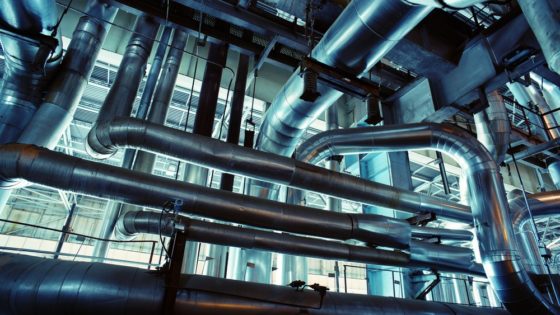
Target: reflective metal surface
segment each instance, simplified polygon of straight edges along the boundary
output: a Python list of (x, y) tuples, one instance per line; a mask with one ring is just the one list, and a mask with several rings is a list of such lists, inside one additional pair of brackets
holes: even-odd
[(87, 14), (81, 17), (75, 30), (61, 65), (49, 87), (48, 93), (28, 126), (19, 138), (18, 142), (38, 145), (53, 149), (70, 123), (73, 117), (93, 69), (98, 54), (107, 34), (110, 24), (116, 16), (117, 8), (111, 6), (105, 0), (90, 0), (86, 9)]
[(390, 152), (395, 151), (427, 149), (437, 150), (447, 154), (456, 160), (464, 169), (468, 182), (471, 208), (480, 252), (486, 275), (501, 301), (511, 312), (520, 314), (533, 312), (548, 313), (558, 312), (538, 291), (522, 265), (519, 255), (502, 179), (495, 161), (481, 143), (466, 132), (449, 125), (425, 124), (427, 123), (388, 127), (368, 127), (324, 132), (309, 139), (297, 156), (313, 163), (330, 155), (360, 153), (366, 148), (370, 148), (369, 152), (376, 151)]
[(176, 157), (201, 166), (218, 169), (226, 172), (322, 193), (359, 202), (410, 212), (433, 212), (444, 217), (462, 221), (471, 221), (471, 215), (468, 207), (449, 201), (373, 182), (348, 175), (334, 172), (312, 165), (284, 157), (222, 142), (217, 140), (188, 133), (175, 129), (129, 118), (127, 119), (117, 119), (109, 123), (95, 127), (90, 131), (88, 141), (91, 150), (94, 150), (93, 157), (107, 157), (115, 153), (119, 146), (131, 147)]
[(488, 108), (474, 114), (477, 138), (490, 153), (497, 163), (498, 165), (504, 161), (510, 141), (510, 123), (507, 110), (502, 96), (496, 91), (484, 95), (488, 103)]
[[(153, 272), (127, 267), (94, 263), (52, 260), (35, 257), (10, 254), (0, 254), (0, 278), (7, 280), (0, 282), (0, 313), (9, 315), (46, 314), (66, 314), (69, 310), (74, 314), (131, 314), (144, 315), (161, 314), (164, 288), (164, 274), (160, 272)], [(349, 314), (390, 314), (479, 315), (481, 309), (451, 304), (361, 295), (333, 293), (329, 290), (322, 299), (319, 293), (308, 289), (301, 291), (285, 286), (275, 286), (194, 275), (186, 275), (180, 280), (174, 314), (270, 314), (277, 315), (300, 314), (336, 315)], [(508, 314), (502, 309), (485, 309), (483, 313), (491, 315)]]
[[(426, 6), (413, 6), (400, 1), (388, 0), (373, 1), (361, 0), (354, 0), (345, 9), (324, 35), (310, 55), (317, 60), (328, 65), (349, 71), (357, 75), (365, 73), (372, 67), (433, 9)], [(343, 93), (323, 85), (318, 85), (318, 92), (322, 95), (314, 102), (306, 102), (299, 98), (303, 90), (303, 80), (296, 71), (277, 95), (265, 115), (257, 141), (257, 149), (290, 157), (306, 127), (313, 121), (339, 98)]]

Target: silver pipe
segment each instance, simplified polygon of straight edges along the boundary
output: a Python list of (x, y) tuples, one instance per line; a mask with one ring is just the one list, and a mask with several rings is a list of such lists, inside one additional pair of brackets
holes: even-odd
[(93, 127), (89, 134), (88, 141), (89, 151), (94, 151), (93, 157), (108, 157), (115, 153), (118, 147), (131, 147), (176, 157), (204, 167), (213, 168), (226, 172), (302, 189), (314, 191), (341, 198), (409, 212), (432, 212), (447, 218), (463, 221), (470, 221), (472, 217), (468, 207), (449, 201), (373, 182), (345, 174), (333, 172), (326, 169), (277, 155), (229, 144), (215, 139), (187, 133), (174, 129), (130, 118), (126, 119), (116, 119), (110, 123)]
[(69, 191), (91, 195), (141, 206), (160, 207), (168, 200), (182, 199), (184, 212), (224, 221), (239, 223), (269, 229), (344, 240), (355, 239), (374, 245), (389, 246), (396, 248), (408, 248), (410, 237), (410, 227), (405, 221), (374, 215), (337, 213), (261, 199), (209, 188), (148, 174), (144, 174), (121, 168), (88, 161), (29, 145), (12, 144), (0, 147), (0, 175), (1, 179), (21, 178), (31, 182)]
[(311, 257), (404, 267), (426, 267), (438, 270), (459, 272), (477, 275), (483, 275), (484, 273), (481, 266), (473, 262), (473, 254), (470, 249), (443, 245), (437, 245), (424, 242), (415, 242), (410, 254), (400, 251), (390, 251), (320, 239), (233, 226), (195, 220), (182, 217), (176, 223), (171, 215), (162, 215), (156, 212), (146, 212), (135, 211), (124, 214), (118, 226), (124, 234), (146, 233), (159, 235), (160, 231), (163, 235), (170, 236), (178, 229), (183, 233), (187, 234), (190, 240), (213, 244), (232, 246), (248, 249), (254, 249), (271, 251), (293, 255), (301, 255)]
[(560, 74), (560, 38), (559, 38), (556, 30), (560, 29), (560, 19), (557, 13), (560, 8), (558, 1), (544, 0), (539, 1), (529, 0), (518, 0), (518, 3), (534, 33), (540, 45), (550, 69)]
[[(165, 287), (164, 274), (128, 267), (105, 264), (54, 260), (37, 257), (0, 253), (0, 311), (6, 315), (42, 313), (46, 315), (67, 313), (70, 307), (74, 314), (105, 314), (109, 315), (126, 314), (162, 314), (162, 306)], [(327, 292), (323, 297), (317, 292), (308, 289), (301, 291), (285, 286), (275, 286), (194, 275), (185, 275), (180, 279), (175, 307), (175, 314), (263, 314), (280, 315), (306, 313), (321, 315), (362, 314), (407, 314), (416, 313), (440, 315), (473, 315), (480, 314), (480, 309), (471, 307), (441, 303), (373, 296)], [(489, 308), (484, 310), (484, 314), (495, 315), (509, 314), (506, 310)]]
[(0, 87), (0, 137), (0, 143), (7, 143), (16, 142), (23, 131), (29, 124), (39, 105), (45, 88), (52, 75), (58, 67), (62, 58), (61, 33), (59, 29), (56, 37), (51, 36), (54, 30), (58, 19), (55, 0), (40, 1), (30, 0), (6, 0), (0, 2), (0, 22), (13, 34), (1, 33), (0, 40), (4, 54), (6, 63), (3, 76), (3, 81)]
[[(175, 29), (172, 41), (163, 66), (161, 77), (158, 82), (154, 97), (150, 107), (147, 119), (151, 123), (164, 125), (170, 104), (173, 94), (175, 85), (183, 55), (183, 51), (188, 39), (188, 34), (181, 30)], [(136, 158), (132, 168), (133, 170), (150, 174), (152, 173), (156, 158), (155, 154), (149, 152), (137, 151)], [(122, 212), (126, 212), (136, 210), (136, 207), (129, 205), (123, 205)], [(120, 234), (116, 229), (116, 236), (120, 239), (129, 239), (126, 235)]]
[(19, 138), (18, 142), (38, 145), (53, 149), (70, 123), (76, 110), (92, 72), (99, 52), (107, 34), (110, 24), (116, 16), (117, 9), (104, 0), (91, 0), (87, 3), (86, 14), (81, 17), (75, 30), (61, 66), (49, 87), (49, 91), (30, 123)]
[(460, 9), (467, 8), (476, 4), (483, 2), (482, 0), (403, 0), (406, 2), (417, 5), (422, 5), (440, 8), (445, 9)]
[[(412, 29), (431, 11), (432, 7), (410, 5), (401, 1), (389, 0), (374, 1), (362, 0), (353, 0), (346, 8), (332, 25), (310, 54), (312, 58), (331, 66), (341, 68), (360, 76), (366, 73)], [(318, 92), (322, 95), (313, 102), (302, 101), (299, 97), (303, 88), (303, 80), (297, 70), (276, 96), (264, 117), (257, 141), (257, 149), (286, 156), (290, 156), (294, 150), (300, 137), (308, 126), (313, 121), (338, 99), (343, 93), (323, 85), (318, 85)]]
[(486, 100), (489, 107), (473, 115), (474, 116), (477, 138), (490, 153), (497, 163), (500, 164), (504, 161), (509, 145), (510, 135), (511, 131), (510, 127), (510, 123), (507, 110), (502, 97), (496, 90), (481, 97)]
[(468, 179), (471, 206), (481, 257), (487, 277), (504, 305), (513, 313), (557, 313), (556, 309), (544, 298), (530, 280), (519, 258), (515, 236), (504, 189), (503, 182), (496, 163), (481, 143), (464, 131), (449, 125), (425, 124), (413, 124), (393, 127), (377, 127), (355, 128), (324, 132), (310, 138), (301, 146), (305, 149), (298, 153), (298, 158), (315, 163), (327, 156), (378, 151), (396, 151), (430, 149), (446, 153), (457, 161), (464, 169)]

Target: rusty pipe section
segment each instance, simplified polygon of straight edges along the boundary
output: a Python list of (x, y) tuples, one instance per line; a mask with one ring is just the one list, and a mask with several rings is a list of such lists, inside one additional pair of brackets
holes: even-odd
[(472, 214), (482, 260), (487, 277), (503, 304), (514, 314), (540, 313), (544, 314), (551, 313), (556, 315), (559, 311), (544, 298), (530, 279), (520, 259), (502, 178), (499, 172), (499, 168), (490, 154), (479, 141), (464, 131), (450, 125), (421, 123), (399, 126), (369, 127), (327, 131), (312, 137), (301, 146), (305, 149), (298, 153), (298, 158), (314, 163), (331, 155), (338, 155), (362, 153), (365, 148), (369, 148), (369, 152), (387, 152), (429, 149), (446, 153), (457, 161), (463, 168), (467, 178)]
[(218, 169), (225, 172), (290, 186), (296, 188), (314, 191), (337, 197), (414, 213), (419, 212), (433, 212), (443, 217), (463, 221), (471, 221), (471, 215), (468, 207), (453, 202), (400, 189), (329, 170), (310, 164), (273, 154), (234, 145), (210, 138), (183, 132), (179, 130), (130, 118), (118, 118), (107, 123), (94, 126), (88, 136), (88, 145), (96, 157), (108, 157), (115, 153), (119, 147), (130, 147), (175, 157), (197, 165)]
[[(95, 263), (54, 260), (29, 256), (0, 253), (0, 307), (0, 313), (8, 315), (23, 315), (40, 313), (47, 315), (68, 313), (90, 315), (100, 314), (113, 315), (129, 314), (144, 315), (163, 314), (163, 301), (165, 286), (165, 273), (149, 271), (129, 267)], [(281, 315), (306, 313), (320, 315), (365, 314), (408, 314), (417, 313), (439, 315), (480, 315), (480, 308), (443, 303), (365, 295), (335, 293), (329, 290), (322, 298), (319, 293), (312, 290), (295, 290), (287, 286), (277, 286), (216, 278), (196, 275), (183, 275), (179, 282), (175, 308), (175, 314), (200, 314), (217, 315), (228, 314), (251, 315), (260, 314)], [(483, 313), (490, 315), (508, 315), (506, 310), (486, 308)]]

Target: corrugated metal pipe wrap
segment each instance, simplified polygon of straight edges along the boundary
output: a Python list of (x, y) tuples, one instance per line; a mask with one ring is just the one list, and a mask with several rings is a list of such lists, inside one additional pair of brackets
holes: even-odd
[[(513, 314), (544, 313), (554, 313), (558, 312), (538, 291), (522, 265), (516, 245), (514, 233), (502, 179), (497, 165), (487, 150), (471, 135), (453, 126), (424, 123), (391, 127), (369, 127), (330, 131), (319, 134), (309, 139), (304, 147), (305, 151), (299, 153), (310, 161), (322, 158), (326, 151), (337, 154), (354, 153), (358, 147), (369, 146), (383, 152), (424, 149), (438, 150), (451, 156), (463, 166), (468, 179), (470, 202), (477, 237), (486, 274), (501, 301)], [(338, 146), (337, 139), (345, 145)]]
[(87, 5), (86, 14), (80, 18), (65, 55), (61, 66), (49, 87), (49, 90), (42, 104), (29, 125), (22, 134), (18, 142), (38, 145), (53, 149), (64, 131), (69, 126), (93, 69), (99, 52), (109, 29), (109, 25), (114, 19), (118, 9), (109, 5), (106, 1), (98, 0), (90, 0)]
[(485, 96), (489, 107), (475, 114), (474, 115), (475, 124), (478, 141), (479, 140), (489, 152), (498, 164), (503, 162), (508, 149), (511, 131), (510, 127), (510, 123), (507, 110), (502, 97), (497, 91), (494, 91)]
[[(365, 0), (353, 0), (346, 8), (325, 34), (312, 52), (311, 57), (328, 65), (349, 71), (360, 76), (372, 67), (433, 9), (426, 6), (413, 6), (400, 1), (390, 0), (371, 1)], [(257, 149), (290, 157), (306, 128), (343, 94), (325, 85), (318, 85), (318, 92), (322, 95), (313, 102), (302, 101), (299, 97), (303, 90), (303, 78), (296, 71), (276, 96), (265, 115), (257, 141)]]
[[(165, 286), (163, 274), (128, 267), (94, 263), (53, 260), (43, 258), (11, 254), (0, 254), (0, 278), (7, 280), (0, 283), (0, 301), (5, 315), (28, 315), (40, 313), (46, 315), (55, 314), (114, 315), (129, 314), (144, 315), (162, 314), (162, 304)], [(366, 314), (407, 314), (416, 313), (440, 315), (479, 315), (481, 309), (451, 304), (385, 297), (327, 292), (323, 298), (312, 290), (297, 291), (286, 286), (276, 286), (195, 275), (185, 275), (180, 280), (175, 307), (175, 314), (205, 314), (209, 315), (238, 314), (242, 315), (261, 314), (280, 315), (305, 313), (321, 315)], [(484, 309), (485, 314), (494, 315), (507, 315), (507, 311), (499, 309)]]
[(414, 243), (414, 248), (409, 250), (412, 254), (401, 251), (395, 251), (379, 249), (363, 246), (352, 245), (336, 241), (302, 236), (226, 225), (190, 219), (184, 217), (176, 218), (171, 214), (162, 215), (156, 212), (147, 212), (133, 211), (124, 214), (117, 228), (121, 229), (121, 233), (131, 235), (137, 233), (162, 234), (168, 236), (172, 235), (176, 228), (187, 234), (189, 239), (195, 241), (253, 249), (265, 250), (288, 254), (365, 263), (372, 263), (392, 266), (413, 267), (428, 267), (442, 271), (459, 272), (476, 275), (483, 275), (484, 273), (481, 266), (473, 262), (471, 249), (417, 242)]
[(96, 126), (89, 132), (88, 145), (93, 152), (93, 156), (106, 158), (115, 153), (119, 147), (131, 147), (171, 156), (206, 167), (214, 168), (225, 172), (313, 191), (368, 204), (372, 204), (410, 212), (433, 212), (444, 217), (462, 221), (471, 221), (471, 215), (468, 207), (449, 201), (369, 181), (284, 157), (234, 145), (206, 137), (183, 132), (179, 130), (129, 118), (119, 118), (105, 124)]
[(57, 7), (54, 0), (37, 1), (27, 0), (5, 0), (0, 2), (0, 20), (3, 25), (19, 35), (15, 36), (3, 34), (0, 39), (4, 53), (6, 65), (4, 70), (3, 81), (0, 87), (0, 137), (0, 143), (8, 143), (15, 142), (31, 120), (39, 105), (42, 95), (51, 76), (58, 67), (62, 58), (61, 32), (59, 31), (56, 38), (51, 36), (57, 21)]

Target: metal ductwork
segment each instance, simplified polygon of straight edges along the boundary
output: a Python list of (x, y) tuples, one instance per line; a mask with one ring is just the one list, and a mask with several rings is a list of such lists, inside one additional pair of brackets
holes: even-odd
[(42, 95), (51, 76), (58, 66), (62, 58), (61, 32), (57, 29), (56, 36), (52, 36), (58, 19), (56, 2), (52, 0), (39, 1), (31, 0), (6, 0), (0, 2), (0, 26), (3, 30), (0, 40), (6, 61), (3, 80), (0, 91), (0, 143), (10, 143), (16, 141), (32, 119), (41, 101)]
[(560, 2), (553, 0), (541, 0), (537, 1), (531, 0), (519, 0), (517, 1), (540, 45), (550, 69), (560, 74), (560, 35), (557, 30), (560, 29), (560, 18), (558, 14), (560, 7)]
[[(360, 76), (366, 73), (370, 69), (413, 28), (431, 11), (432, 7), (410, 5), (401, 1), (389, 0), (374, 1), (360, 0), (354, 0), (345, 9), (325, 34), (310, 54), (311, 57), (330, 66), (340, 68)], [(265, 115), (257, 141), (257, 149), (290, 157), (296, 146), (306, 127), (338, 99), (342, 93), (324, 85), (319, 85), (317, 92), (321, 95), (313, 102), (308, 102), (298, 98), (302, 93), (304, 83), (297, 70), (277, 95)]]
[[(11, 254), (0, 254), (0, 278), (5, 280), (0, 283), (0, 305), (2, 313), (8, 315), (23, 315), (40, 313), (45, 315), (66, 313), (81, 314), (105, 314), (110, 315), (131, 314), (144, 315), (163, 314), (163, 302), (165, 286), (164, 273), (106, 264), (52, 260), (43, 258)], [(324, 294), (308, 289), (302, 291), (285, 286), (275, 286), (194, 275), (183, 275), (179, 282), (175, 304), (174, 314), (266, 314), (275, 315), (307, 313), (320, 315), (357, 314), (405, 314), (416, 313), (440, 315), (480, 315), (480, 309), (461, 305), (373, 296), (327, 292)], [(485, 309), (485, 314), (494, 315), (506, 315), (507, 311), (499, 309)]]
[(509, 146), (511, 129), (510, 131), (510, 123), (507, 110), (502, 97), (496, 90), (487, 95), (483, 95), (482, 99), (489, 104), (487, 108), (473, 115), (476, 126), (476, 130), (477, 138), (489, 152), (495, 160), (497, 164), (501, 164), (504, 160)]
[(372, 127), (327, 131), (310, 138), (302, 145), (305, 149), (297, 155), (314, 164), (329, 155), (338, 155), (362, 153), (369, 148), (369, 152), (382, 152), (428, 149), (440, 151), (451, 156), (463, 167), (468, 179), (471, 207), (482, 260), (489, 281), (504, 305), (514, 314), (543, 313), (558, 313), (555, 307), (542, 296), (530, 279), (520, 260), (502, 180), (498, 166), (485, 148), (475, 139), (466, 132), (450, 125), (420, 124), (392, 127)]
[(359, 202), (411, 212), (432, 212), (447, 218), (464, 221), (472, 219), (468, 207), (449, 201), (404, 190), (339, 173), (288, 158), (227, 143), (206, 137), (183, 132), (179, 130), (130, 118), (125, 119), (121, 118), (93, 127), (89, 134), (88, 143), (93, 156), (106, 158), (115, 153), (119, 147), (131, 147), (175, 157), (201, 166), (218, 169), (225, 172), (244, 176), (326, 194)]
[(107, 34), (109, 27), (116, 15), (117, 9), (104, 0), (92, 0), (87, 3), (86, 14), (81, 17), (75, 30), (61, 66), (49, 87), (49, 91), (39, 109), (19, 139), (18, 143), (28, 143), (53, 149), (70, 123), (73, 117), (93, 69), (98, 54)]
[[(270, 251), (293, 255), (300, 255), (325, 259), (332, 259), (392, 266), (433, 268), (440, 271), (457, 272), (478, 275), (484, 275), (481, 265), (473, 263), (473, 252), (467, 248), (432, 244), (427, 242), (413, 241), (413, 246), (408, 253), (400, 251), (391, 251), (327, 240), (233, 226), (190, 219), (182, 217), (176, 220), (173, 215), (165, 215), (155, 212), (149, 212), (131, 211), (121, 216), (117, 226), (123, 234), (145, 233), (170, 236), (176, 231), (187, 234), (189, 240), (207, 243)], [(412, 236), (424, 237), (433, 235), (467, 238), (471, 237), (468, 232), (462, 235), (451, 232), (447, 235), (445, 230), (416, 227)]]

